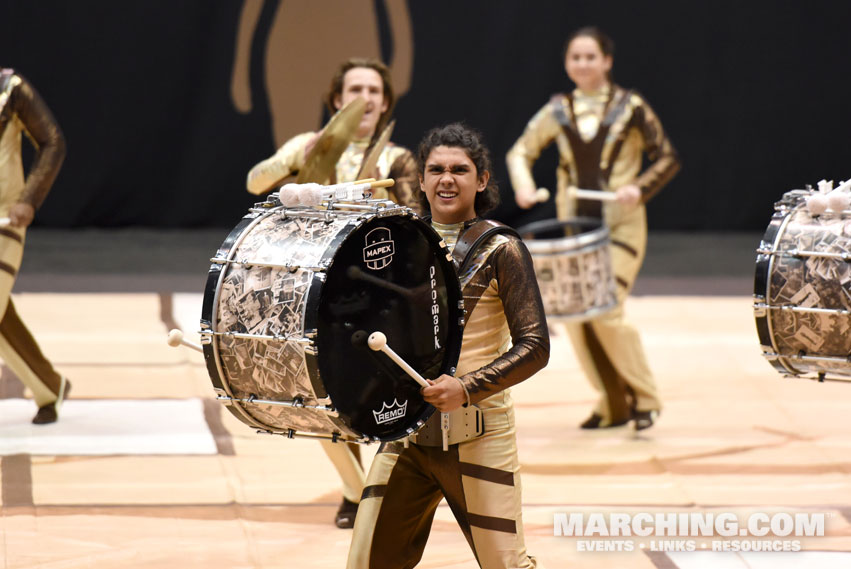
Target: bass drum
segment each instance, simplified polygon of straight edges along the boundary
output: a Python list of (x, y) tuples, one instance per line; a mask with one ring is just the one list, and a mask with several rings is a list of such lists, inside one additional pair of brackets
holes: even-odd
[(828, 212), (815, 216), (810, 214), (806, 202), (812, 192), (805, 190), (794, 190), (784, 194), (783, 199), (775, 204), (775, 212), (757, 251), (754, 293), (754, 310), (756, 326), (764, 357), (781, 373), (795, 375), (814, 374), (821, 378), (828, 374), (851, 378), (851, 254), (851, 218), (844, 213)]
[(385, 333), (389, 346), (426, 379), (453, 373), (459, 357), (463, 322), (463, 306), (460, 286), (451, 258), (439, 236), (408, 209), (386, 202), (352, 211), (341, 210), (287, 209), (270, 200), (248, 214), (229, 235), (213, 259), (204, 296), (201, 322), (203, 347), (208, 371), (219, 398), (240, 421), (265, 432), (367, 442), (398, 439), (416, 431), (435, 410), (421, 398), (419, 385), (383, 353), (370, 350), (363, 339), (375, 330)]

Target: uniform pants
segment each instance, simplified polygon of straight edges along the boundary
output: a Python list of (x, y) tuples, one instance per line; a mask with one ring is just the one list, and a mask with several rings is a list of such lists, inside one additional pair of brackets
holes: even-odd
[(582, 323), (569, 323), (566, 327), (579, 362), (590, 382), (601, 395), (595, 411), (603, 417), (603, 425), (624, 422), (630, 418), (633, 409), (640, 411), (660, 410), (661, 406), (656, 385), (648, 364), (638, 331), (624, 316), (623, 304), (635, 281), (644, 258), (647, 238), (646, 217), (642, 206), (633, 210), (610, 228), (610, 252), (617, 290), (617, 306), (609, 312)]
[(25, 234), (23, 229), (6, 226), (0, 228), (0, 312), (3, 316), (0, 320), (0, 358), (31, 391), (37, 406), (41, 407), (57, 400), (63, 386), (63, 380), (43, 354), (35, 340), (18, 315), (11, 299), (11, 292), (22, 259)]
[(531, 569), (542, 566), (526, 553), (521, 513), (521, 489), (514, 426), (485, 434), (475, 440), (449, 446), (449, 450), (412, 444), (407, 449), (398, 441), (382, 445), (370, 469), (355, 524), (347, 569), (411, 569), (420, 561), (438, 504), (445, 497), (481, 568), (486, 569)]

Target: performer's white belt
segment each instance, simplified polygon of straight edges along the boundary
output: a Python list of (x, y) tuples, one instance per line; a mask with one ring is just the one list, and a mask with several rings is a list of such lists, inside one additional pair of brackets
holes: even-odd
[[(480, 436), (484, 433), (484, 423), (482, 410), (474, 406), (462, 408), (449, 413), (449, 426), (448, 441), (449, 445), (466, 442)], [(441, 427), (441, 413), (435, 412), (417, 432), (409, 437), (411, 442), (418, 445), (440, 447), (443, 443)]]

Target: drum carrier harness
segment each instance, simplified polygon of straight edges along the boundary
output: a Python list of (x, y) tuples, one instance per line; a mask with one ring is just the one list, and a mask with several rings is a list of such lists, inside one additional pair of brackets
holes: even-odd
[[(426, 421), (423, 427), (409, 437), (413, 443), (424, 446), (442, 446), (442, 421), (448, 421), (448, 444), (450, 445), (468, 441), (481, 436), (485, 429), (481, 410), (474, 405), (469, 406), (465, 403), (463, 407), (449, 413), (436, 413)], [(492, 236), (499, 234), (512, 235), (520, 239), (520, 235), (512, 228), (495, 220), (479, 219), (460, 235), (452, 254), (459, 276), (468, 269), (480, 247), (487, 243)], [(432, 221), (427, 217), (426, 222)]]

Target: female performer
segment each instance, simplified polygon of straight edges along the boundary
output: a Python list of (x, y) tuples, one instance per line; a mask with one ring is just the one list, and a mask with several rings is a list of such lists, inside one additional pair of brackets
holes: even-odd
[[(638, 431), (651, 426), (662, 405), (636, 329), (624, 319), (623, 302), (631, 289), (643, 261), (646, 244), (646, 216), (644, 204), (670, 180), (679, 168), (679, 160), (655, 113), (640, 95), (613, 83), (611, 77), (614, 47), (612, 40), (594, 26), (574, 31), (565, 44), (564, 59), (567, 75), (577, 86), (572, 93), (555, 95), (528, 123), (522, 135), (507, 154), (507, 164), (517, 204), (527, 209), (536, 203), (536, 186), (531, 173), (532, 166), (543, 148), (556, 140), (560, 157), (557, 173), (557, 214), (560, 220), (576, 216), (601, 218), (610, 230), (612, 263), (616, 281), (618, 305), (612, 311), (581, 324), (569, 324), (567, 328), (582, 367), (601, 397), (597, 407), (581, 427), (588, 429), (618, 426), (633, 420)], [(579, 200), (571, 197), (571, 190), (577, 188), (616, 193), (615, 201)], [(642, 173), (641, 169), (644, 152), (652, 163)]]

